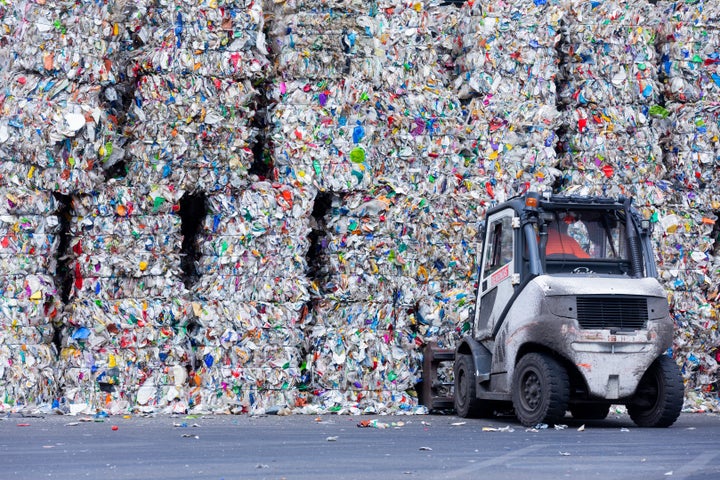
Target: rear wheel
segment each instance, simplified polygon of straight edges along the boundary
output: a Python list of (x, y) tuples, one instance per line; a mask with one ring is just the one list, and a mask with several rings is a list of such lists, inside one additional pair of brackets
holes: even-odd
[(454, 404), (457, 415), (463, 417), (479, 417), (488, 415), (490, 413), (482, 401), (476, 398), (475, 370), (472, 357), (466, 354), (458, 354), (454, 366)]
[(569, 395), (569, 384), (568, 375), (563, 366), (550, 356), (542, 353), (530, 353), (521, 358), (516, 367), (513, 379), (513, 404), (517, 418), (524, 426), (532, 426), (542, 423), (555, 423), (564, 417), (568, 407)]
[(656, 428), (667, 427), (673, 424), (679, 416), (683, 406), (684, 386), (682, 377), (679, 368), (672, 358), (664, 355), (654, 361), (642, 377), (631, 403), (627, 405), (629, 416), (639, 427), (652, 427)]
[(610, 404), (606, 403), (590, 403), (586, 404), (570, 405), (570, 411), (573, 417), (577, 419), (597, 420), (601, 420), (606, 418), (609, 412)]

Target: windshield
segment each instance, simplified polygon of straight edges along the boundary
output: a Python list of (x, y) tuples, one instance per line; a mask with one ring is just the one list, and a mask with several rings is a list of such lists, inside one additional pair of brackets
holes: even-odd
[(625, 224), (618, 211), (612, 210), (593, 211), (573, 210), (545, 212), (542, 218), (546, 221), (547, 239), (545, 250), (545, 257), (547, 261), (559, 260), (618, 261), (625, 261), (629, 260), (625, 229)]

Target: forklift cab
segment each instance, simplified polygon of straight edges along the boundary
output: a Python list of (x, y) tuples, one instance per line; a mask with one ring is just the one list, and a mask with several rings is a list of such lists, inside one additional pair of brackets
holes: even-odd
[(511, 200), (488, 212), (484, 233), (483, 244), (478, 261), (479, 275), (474, 337), (479, 340), (493, 337), (497, 333), (498, 321), (507, 307), (513, 303), (513, 298), (529, 280), (540, 275), (575, 275), (579, 276), (606, 275), (629, 277), (656, 276), (656, 271), (647, 233), (648, 225), (644, 226), (629, 212), (629, 202), (593, 198), (591, 202), (585, 197), (541, 197), (537, 194), (529, 194), (524, 197)]

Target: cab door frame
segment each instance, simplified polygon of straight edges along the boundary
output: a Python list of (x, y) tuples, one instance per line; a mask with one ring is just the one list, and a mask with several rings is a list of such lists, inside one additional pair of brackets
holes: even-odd
[(473, 325), (475, 339), (480, 341), (492, 338), (495, 327), (507, 305), (515, 293), (515, 288), (519, 281), (517, 269), (520, 262), (516, 258), (520, 241), (519, 235), (520, 219), (514, 208), (506, 208), (489, 216), (486, 222), (485, 235), (481, 256), (478, 260), (478, 284), (475, 313), (475, 317)]

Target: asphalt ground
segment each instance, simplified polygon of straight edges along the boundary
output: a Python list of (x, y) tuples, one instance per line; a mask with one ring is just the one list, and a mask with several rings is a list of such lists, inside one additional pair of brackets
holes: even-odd
[(683, 414), (673, 427), (665, 429), (640, 429), (625, 414), (612, 413), (606, 420), (583, 423), (568, 417), (563, 425), (526, 429), (511, 416), (488, 419), (465, 419), (449, 415), (375, 416), (322, 415), (264, 416), (135, 416), (99, 418), (79, 416), (4, 416), (0, 422), (0, 480), (23, 479), (226, 479), (333, 479), (500, 479), (515, 480), (600, 479), (644, 479), (685, 480), (720, 479), (720, 416), (713, 414)]

